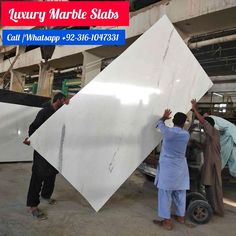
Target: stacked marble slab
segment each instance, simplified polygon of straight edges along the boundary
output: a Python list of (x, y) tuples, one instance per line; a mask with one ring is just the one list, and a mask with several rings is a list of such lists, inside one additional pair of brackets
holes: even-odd
[(157, 145), (161, 140), (161, 134), (156, 128), (156, 121), (162, 115), (165, 108), (170, 108), (174, 113), (178, 111), (188, 112), (191, 106), (189, 101), (193, 98), (200, 99), (212, 85), (208, 77), (176, 31), (168, 18), (164, 16), (136, 41), (122, 54), (107, 67), (91, 82), (72, 98), (69, 105), (64, 106), (45, 122), (30, 138), (33, 147), (53, 165), (88, 201), (94, 209), (98, 211)]
[(33, 151), (32, 147), (27, 146), (22, 143), (24, 139), (28, 136), (28, 129), (30, 124), (35, 117), (39, 109), (25, 106), (11, 104), (5, 103), (0, 103), (0, 121), (1, 119), (0, 126), (0, 148), (1, 152), (0, 157), (0, 162), (7, 162), (28, 161), (32, 161), (33, 157)]
[(40, 108), (45, 102), (49, 101), (49, 98), (45, 98), (26, 94), (17, 93), (12, 91), (4, 90), (0, 90), (0, 162), (11, 162), (32, 161), (33, 157), (33, 148), (25, 145), (21, 142), (28, 136), (28, 129), (31, 122), (35, 119), (37, 112), (42, 108)]

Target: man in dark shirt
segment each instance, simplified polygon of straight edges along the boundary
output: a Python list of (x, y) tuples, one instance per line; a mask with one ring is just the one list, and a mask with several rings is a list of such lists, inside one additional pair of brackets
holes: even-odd
[[(55, 204), (55, 200), (51, 199), (52, 192), (53, 193), (56, 175), (59, 172), (55, 168), (42, 157), (38, 152), (34, 150), (32, 172), (32, 174), (29, 187), (27, 199), (27, 206), (30, 207), (30, 211), (34, 217), (42, 220), (47, 218), (45, 214), (38, 209), (38, 206), (40, 202), (39, 196), (40, 197), (45, 200), (50, 204)], [(52, 104), (47, 104), (43, 109), (39, 111), (35, 119), (32, 123), (29, 128), (29, 136), (31, 136), (45, 121), (59, 109), (62, 105), (66, 103), (66, 98), (62, 93), (58, 93), (54, 96)], [(29, 142), (27, 138), (24, 142), (25, 144), (30, 145), (30, 140)], [(41, 195), (40, 193), (41, 190)]]

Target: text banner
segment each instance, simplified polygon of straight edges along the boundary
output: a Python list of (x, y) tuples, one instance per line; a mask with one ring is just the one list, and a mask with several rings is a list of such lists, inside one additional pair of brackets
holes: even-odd
[(129, 1), (96, 1), (67, 2), (22, 2), (2, 2), (1, 14), (2, 18), (2, 26), (129, 26)]
[(125, 30), (3, 30), (2, 37), (2, 41), (3, 45), (125, 45)]

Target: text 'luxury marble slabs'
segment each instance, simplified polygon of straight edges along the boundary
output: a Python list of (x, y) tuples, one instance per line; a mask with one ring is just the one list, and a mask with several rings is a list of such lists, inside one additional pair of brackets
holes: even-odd
[(32, 135), (31, 140), (33, 147), (51, 163), (88, 201), (97, 212), (148, 155), (161, 140), (161, 135), (155, 127), (157, 119), (162, 115), (165, 108), (170, 108), (174, 113), (178, 111), (187, 112), (191, 109), (190, 102), (192, 98), (200, 99), (212, 84), (208, 77), (176, 31), (168, 18), (164, 16), (105, 69), (73, 98), (68, 106), (64, 106), (51, 117)]

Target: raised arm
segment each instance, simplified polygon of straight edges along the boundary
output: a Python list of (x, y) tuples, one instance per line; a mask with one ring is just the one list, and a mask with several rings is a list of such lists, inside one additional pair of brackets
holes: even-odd
[(166, 127), (164, 123), (165, 121), (166, 120), (171, 118), (170, 116), (172, 112), (171, 111), (170, 109), (166, 109), (164, 112), (163, 116), (159, 119), (157, 123), (157, 127), (161, 130), (162, 134), (165, 134), (168, 129), (168, 127)]
[(166, 109), (164, 112), (163, 116), (162, 116), (161, 120), (162, 120), (164, 121), (172, 118), (170, 116), (172, 112), (170, 109)]
[(191, 101), (192, 105), (192, 109), (200, 123), (203, 124), (205, 121), (204, 117), (198, 112), (197, 108), (197, 104), (196, 99), (192, 99)]

